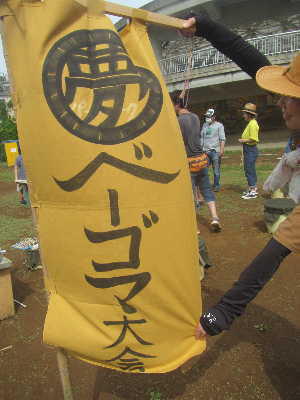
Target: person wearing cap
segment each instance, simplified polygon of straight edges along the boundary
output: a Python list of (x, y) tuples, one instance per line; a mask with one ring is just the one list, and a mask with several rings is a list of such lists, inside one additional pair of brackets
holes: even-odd
[[(247, 42), (227, 28), (205, 16), (190, 17), (184, 24), (183, 34), (188, 36), (192, 34), (205, 37), (209, 41), (219, 50), (236, 62), (243, 70), (256, 79), (258, 85), (269, 92), (281, 95), (278, 105), (281, 109), (286, 125), (290, 130), (299, 131), (300, 127), (300, 52), (296, 55), (288, 67), (276, 66), (271, 66), (268, 60), (256, 49)], [(196, 328), (195, 337), (198, 339), (206, 335), (216, 335), (230, 328), (235, 319), (243, 314), (247, 306), (273, 276), (283, 261), (291, 252), (300, 254), (300, 206), (297, 206), (284, 222), (282, 222), (273, 237), (242, 273), (236, 283), (224, 294), (216, 305), (203, 313)]]
[[(173, 99), (174, 108), (177, 115), (185, 147), (187, 157), (196, 157), (204, 153), (200, 141), (200, 121), (198, 116), (188, 110), (181, 97), (177, 97)], [(197, 172), (191, 172), (191, 178), (194, 191), (197, 186), (208, 207), (211, 217), (211, 222), (210, 224), (212, 231), (217, 232), (221, 231), (221, 227), (219, 218), (217, 212), (214, 192), (212, 190), (208, 174), (208, 168), (206, 167)]]
[(221, 158), (224, 154), (225, 142), (225, 132), (223, 124), (217, 121), (216, 120), (216, 114), (214, 109), (211, 108), (206, 111), (205, 116), (205, 122), (202, 127), (201, 132), (201, 138), (203, 150), (206, 153), (213, 168), (214, 179), (213, 188), (216, 192), (220, 190), (220, 164)]
[(242, 199), (250, 199), (258, 197), (257, 188), (257, 177), (255, 165), (258, 155), (258, 151), (257, 144), (259, 141), (258, 137), (259, 129), (258, 124), (256, 120), (257, 113), (256, 112), (256, 105), (252, 103), (246, 103), (242, 110), (243, 117), (248, 123), (242, 134), (241, 138), (239, 140), (243, 147), (243, 160), (244, 170), (248, 185), (248, 190), (242, 194)]

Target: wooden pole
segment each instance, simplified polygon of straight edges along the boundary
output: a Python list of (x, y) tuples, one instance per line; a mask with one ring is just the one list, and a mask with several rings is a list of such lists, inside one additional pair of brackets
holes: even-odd
[[(184, 20), (172, 17), (167, 16), (162, 14), (155, 13), (142, 9), (138, 9), (109, 2), (104, 1), (104, 12), (115, 16), (119, 16), (123, 17), (134, 18), (141, 20), (145, 22), (156, 24), (167, 27), (172, 28), (178, 29), (182, 29)], [(97, 2), (100, 0), (74, 0), (83, 6), (87, 8), (91, 1)]]
[(74, 400), (73, 396), (71, 384), (70, 380), (70, 376), (68, 366), (68, 360), (66, 352), (61, 348), (57, 348), (57, 359), (60, 377), (62, 384), (63, 390), (64, 400)]
[[(73, 400), (72, 388), (71, 384), (70, 375), (68, 367), (68, 359), (67, 354), (63, 348), (57, 348), (57, 356), (58, 368), (62, 386), (64, 398), (64, 400)], [(34, 228), (37, 236), (38, 236), (38, 228), (37, 230), (38, 222), (38, 208), (32, 206), (32, 215)], [(42, 255), (40, 246), (39, 245), (40, 256), (43, 267), (44, 286), (47, 287), (46, 283), (47, 279), (47, 269), (42, 260)], [(47, 303), (49, 300), (49, 294), (47, 290), (46, 291)]]

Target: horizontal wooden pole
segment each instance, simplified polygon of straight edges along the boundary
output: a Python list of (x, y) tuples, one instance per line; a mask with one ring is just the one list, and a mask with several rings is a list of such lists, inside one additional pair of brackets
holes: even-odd
[[(146, 10), (133, 8), (105, 1), (104, 4), (104, 12), (116, 16), (134, 18), (150, 23), (161, 25), (167, 27), (178, 29), (182, 29), (183, 24), (184, 20), (168, 16), (161, 14), (150, 12)], [(87, 7), (90, 0), (75, 0), (80, 4)], [(98, 0), (94, 0), (95, 2)]]

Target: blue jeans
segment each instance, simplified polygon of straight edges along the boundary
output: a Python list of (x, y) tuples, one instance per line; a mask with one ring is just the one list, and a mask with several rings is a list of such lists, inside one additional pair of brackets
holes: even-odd
[(252, 146), (246, 145), (248, 144), (243, 144), (244, 169), (245, 174), (248, 184), (249, 187), (255, 187), (257, 183), (257, 177), (255, 165), (257, 157), (258, 157), (258, 150), (256, 145)]
[(208, 167), (204, 168), (200, 171), (196, 173), (191, 173), (191, 181), (192, 179), (193, 191), (195, 186), (199, 187), (199, 189), (206, 203), (207, 202), (215, 201), (215, 196), (213, 191), (212, 190), (208, 174)]
[(221, 187), (220, 186), (220, 153), (215, 150), (210, 150), (206, 153), (209, 159), (209, 165), (212, 165), (214, 177), (214, 181), (213, 186), (217, 188)]

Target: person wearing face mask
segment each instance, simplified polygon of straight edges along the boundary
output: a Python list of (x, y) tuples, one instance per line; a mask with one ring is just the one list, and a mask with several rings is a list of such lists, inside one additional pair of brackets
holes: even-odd
[(224, 154), (225, 142), (225, 132), (223, 124), (217, 121), (216, 120), (215, 110), (211, 108), (206, 111), (205, 117), (205, 122), (202, 127), (201, 132), (201, 138), (203, 150), (207, 155), (209, 159), (210, 165), (212, 165), (214, 177), (213, 190), (217, 192), (220, 190), (220, 170), (221, 158)]
[[(271, 66), (268, 60), (255, 48), (224, 26), (213, 21), (207, 17), (202, 15), (189, 18), (184, 24), (183, 34), (187, 36), (194, 34), (205, 37), (209, 41), (219, 50), (236, 62), (240, 67), (252, 77), (256, 76), (256, 81), (259, 86), (269, 92), (281, 95), (278, 105), (281, 109), (286, 125), (290, 130), (299, 131), (300, 127), (300, 52), (296, 55), (288, 67), (278, 66)], [(242, 273), (239, 278), (234, 284), (221, 298), (217, 304), (203, 313), (196, 328), (195, 337), (198, 339), (206, 335), (216, 335), (230, 328), (235, 319), (243, 314), (247, 306), (273, 276), (283, 261), (291, 252), (300, 253), (300, 207), (299, 204), (280, 226), (273, 237)]]

